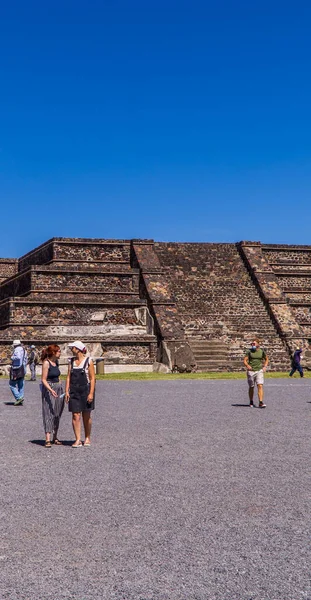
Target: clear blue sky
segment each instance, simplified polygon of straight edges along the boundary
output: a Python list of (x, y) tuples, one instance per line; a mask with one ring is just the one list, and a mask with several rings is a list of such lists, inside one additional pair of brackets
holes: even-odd
[(149, 1), (143, 0), (24, 2), (14, 0), (1, 8), (0, 41), (1, 64), (0, 131), (1, 256), (19, 256), (53, 236), (120, 238), (140, 237), (175, 241), (235, 241), (246, 239), (274, 242), (311, 244), (310, 204), (311, 186), (311, 112), (310, 43), (311, 1), (282, 2), (276, 1)]

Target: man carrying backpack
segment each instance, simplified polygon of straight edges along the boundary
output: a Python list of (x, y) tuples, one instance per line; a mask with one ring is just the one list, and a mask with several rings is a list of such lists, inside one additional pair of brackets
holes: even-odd
[(260, 346), (260, 342), (258, 338), (254, 338), (250, 350), (246, 354), (244, 358), (244, 364), (247, 370), (247, 376), (249, 388), (249, 395), (250, 407), (254, 406), (253, 400), (255, 383), (256, 382), (259, 402), (259, 408), (265, 408), (266, 406), (263, 401), (264, 391), (263, 393), (264, 373), (268, 365), (268, 358), (264, 350)]
[(30, 370), (31, 376), (31, 381), (36, 381), (36, 367), (38, 363), (38, 357), (35, 346), (31, 344), (28, 358), (28, 362)]
[(27, 361), (27, 355), (26, 351), (23, 347), (20, 340), (18, 339), (13, 341), (13, 352), (11, 356), (11, 363), (9, 385), (10, 388), (15, 400), (14, 406), (18, 406), (23, 404), (24, 400), (24, 380), (26, 371)]

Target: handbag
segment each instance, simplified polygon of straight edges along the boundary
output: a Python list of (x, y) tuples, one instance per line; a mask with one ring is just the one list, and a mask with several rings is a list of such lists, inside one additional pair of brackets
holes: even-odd
[(19, 366), (21, 367), (15, 368), (11, 367), (10, 370), (10, 379), (14, 381), (25, 377), (25, 369), (24, 365)]

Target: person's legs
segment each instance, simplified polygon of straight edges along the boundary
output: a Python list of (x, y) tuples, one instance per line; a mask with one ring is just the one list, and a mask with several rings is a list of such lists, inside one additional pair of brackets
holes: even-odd
[(18, 380), (10, 380), (9, 382), (9, 386), (12, 393), (16, 401), (19, 400), (20, 396), (18, 388)]
[(92, 421), (91, 411), (86, 411), (82, 413), (84, 427), (85, 435), (85, 443), (90, 443), (90, 437), (91, 433)]
[(253, 372), (248, 370), (247, 373), (247, 379), (249, 388), (248, 392), (249, 394), (249, 398), (250, 406), (253, 406), (254, 388), (254, 376)]
[(303, 371), (303, 370), (300, 364), (297, 366), (297, 370), (299, 371), (300, 377), (303, 377), (304, 376)]
[(81, 413), (72, 413), (72, 423), (75, 436), (76, 440), (73, 446), (77, 446), (81, 444)]
[(254, 387), (249, 387), (249, 398), (250, 404), (253, 404), (254, 391)]
[(36, 367), (34, 363), (30, 363), (29, 365), (31, 374), (31, 381), (35, 381), (36, 379)]
[(296, 371), (296, 367), (294, 366), (292, 366), (292, 368), (289, 374), (289, 375), (291, 378)]
[(59, 396), (55, 399), (54, 414), (54, 421), (53, 434), (53, 438), (54, 444), (56, 441), (56, 444), (60, 444), (60, 443), (57, 436), (60, 422), (60, 419), (63, 412), (64, 406), (64, 399), (60, 397), (63, 395), (63, 390), (61, 386), (58, 392)]
[(10, 380), (9, 382), (9, 386), (13, 395), (15, 399), (15, 405), (22, 404), (24, 399), (24, 379), (22, 378), (20, 379), (14, 380)]
[(263, 401), (264, 397), (264, 392), (263, 388), (264, 380), (264, 375), (262, 370), (261, 370), (256, 373), (256, 380), (257, 388), (259, 403), (259, 407), (261, 408), (266, 406)]
[(258, 394), (259, 404), (261, 404), (263, 403), (264, 393), (263, 388), (263, 384), (257, 384), (257, 388)]
[(24, 378), (22, 378), (17, 380), (18, 382), (18, 386), (20, 397), (20, 399), (24, 399)]

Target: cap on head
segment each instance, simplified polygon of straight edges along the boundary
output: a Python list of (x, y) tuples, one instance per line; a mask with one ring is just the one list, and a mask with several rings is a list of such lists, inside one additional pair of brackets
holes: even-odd
[(30, 347), (31, 349), (35, 349), (35, 345), (31, 345)]
[(85, 346), (81, 341), (77, 340), (73, 342), (67, 345), (69, 346), (67, 347), (71, 348), (75, 347), (82, 352), (85, 350)]
[(296, 348), (296, 350), (300, 350), (301, 349), (298, 345)]
[(13, 341), (13, 346), (16, 346), (21, 345), (21, 341), (18, 339), (17, 339)]

